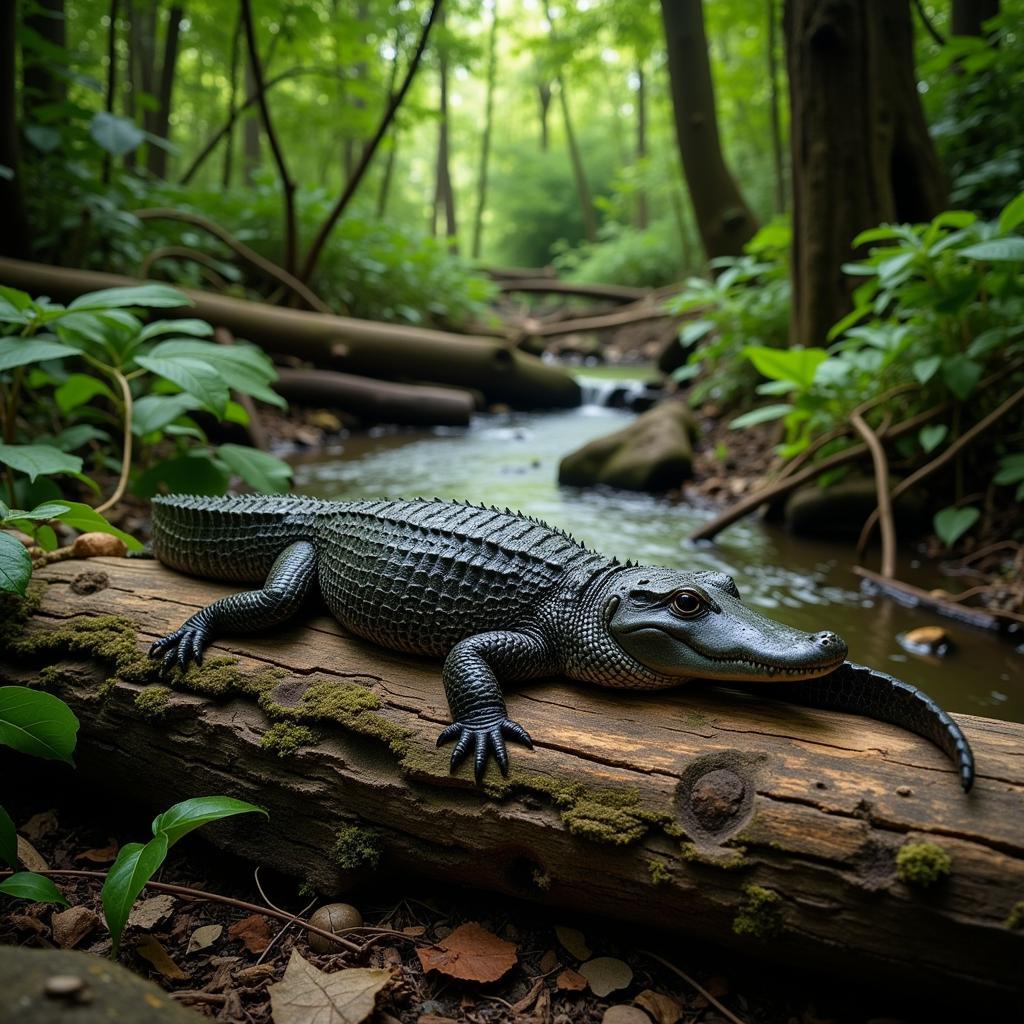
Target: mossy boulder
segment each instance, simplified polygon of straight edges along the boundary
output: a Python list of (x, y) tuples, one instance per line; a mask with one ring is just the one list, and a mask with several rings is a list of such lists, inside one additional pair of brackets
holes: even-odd
[[(877, 495), (873, 477), (856, 474), (848, 476), (825, 489), (814, 483), (803, 486), (792, 493), (784, 505), (785, 527), (798, 536), (840, 540), (852, 540), (858, 537), (865, 522), (877, 505)], [(925, 518), (924, 502), (919, 492), (908, 491), (894, 502), (894, 513), (897, 525), (903, 529), (913, 529), (921, 525)]]
[(692, 476), (692, 440), (696, 427), (689, 409), (679, 401), (665, 401), (648, 410), (623, 429), (596, 439), (564, 458), (559, 466), (559, 484), (573, 486), (587, 486), (604, 485), (627, 490), (656, 493), (671, 489)]

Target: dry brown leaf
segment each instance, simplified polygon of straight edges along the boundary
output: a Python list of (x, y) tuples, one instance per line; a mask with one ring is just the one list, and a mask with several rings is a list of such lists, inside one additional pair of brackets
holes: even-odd
[(188, 976), (175, 962), (170, 956), (162, 944), (150, 933), (140, 938), (135, 947), (136, 952), (145, 959), (163, 976), (171, 980), (185, 980)]
[(47, 933), (47, 926), (43, 922), (32, 916), (23, 914), (7, 914), (5, 920), (19, 930), (30, 931), (37, 935), (41, 935)]
[(117, 840), (113, 838), (109, 838), (107, 847), (90, 849), (76, 855), (73, 859), (77, 862), (86, 861), (99, 864), (104, 864), (113, 863), (116, 859), (119, 849), (119, 844)]
[(587, 979), (576, 971), (570, 968), (565, 968), (558, 976), (556, 980), (556, 987), (561, 991), (581, 991), (585, 990), (588, 984)]
[(665, 994), (646, 989), (636, 997), (635, 1002), (650, 1014), (657, 1024), (677, 1024), (683, 1013), (683, 1008), (677, 1000)]
[(368, 968), (347, 968), (331, 973), (322, 972), (293, 949), (282, 981), (268, 987), (274, 1024), (361, 1024), (374, 1010), (377, 995), (391, 979), (391, 971)]
[(448, 976), (468, 981), (489, 982), (501, 979), (518, 961), (516, 945), (498, 937), (474, 921), (460, 926), (433, 947), (416, 949), (424, 971), (436, 970)]
[(577, 929), (565, 926), (556, 926), (555, 931), (560, 944), (573, 956), (578, 960), (584, 961), (591, 957), (592, 952), (583, 933)]
[(129, 915), (127, 925), (145, 930), (149, 930), (165, 919), (173, 912), (175, 903), (174, 897), (168, 894), (163, 894), (142, 901), (135, 906)]
[(420, 937), (424, 935), (426, 931), (425, 926), (421, 925), (416, 925), (402, 928), (402, 933), (411, 937)]
[(190, 936), (186, 951), (186, 955), (206, 949), (219, 939), (223, 931), (223, 926), (219, 924), (212, 924), (197, 928)]
[(623, 1004), (610, 1006), (604, 1013), (602, 1019), (602, 1024), (650, 1024), (650, 1019), (644, 1011), (635, 1006)]
[(44, 872), (49, 870), (49, 866), (45, 859), (41, 856), (32, 844), (22, 836), (17, 835), (17, 856), (20, 863), (25, 869), (31, 871)]
[(51, 927), (55, 944), (64, 949), (72, 949), (99, 924), (99, 917), (90, 909), (84, 906), (74, 906), (66, 910), (53, 913), (51, 920)]
[(612, 992), (625, 988), (632, 982), (633, 973), (630, 967), (624, 962), (616, 958), (608, 957), (600, 957), (589, 961), (581, 966), (580, 972), (588, 981), (592, 992), (599, 997), (604, 997)]
[(532, 1013), (530, 1019), (538, 1024), (548, 1024), (551, 1020), (551, 996), (550, 992), (547, 988), (543, 988), (540, 993)]
[(539, 968), (543, 974), (547, 974), (551, 972), (557, 967), (559, 962), (557, 953), (553, 949), (549, 949), (544, 953), (539, 962)]
[(52, 833), (58, 829), (58, 822), (55, 810), (52, 809), (32, 815), (19, 830), (31, 840), (38, 840)]
[(240, 920), (229, 927), (228, 934), (231, 939), (241, 940), (250, 952), (258, 954), (264, 952), (271, 940), (271, 933), (268, 921), (263, 915), (254, 914)]

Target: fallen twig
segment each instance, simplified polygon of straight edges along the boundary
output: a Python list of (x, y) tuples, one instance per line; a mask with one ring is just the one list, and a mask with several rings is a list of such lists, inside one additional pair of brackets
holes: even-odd
[(872, 457), (878, 503), (878, 513), (881, 521), (882, 539), (881, 575), (886, 578), (892, 578), (895, 573), (896, 539), (892, 501), (890, 492), (888, 462), (885, 451), (878, 437), (859, 412), (855, 412), (850, 417), (851, 423), (863, 439)]
[(647, 950), (639, 950), (640, 953), (653, 959), (681, 978), (691, 986), (730, 1021), (734, 1024), (747, 1024), (743, 1020), (735, 1015), (692, 977), (659, 955)]

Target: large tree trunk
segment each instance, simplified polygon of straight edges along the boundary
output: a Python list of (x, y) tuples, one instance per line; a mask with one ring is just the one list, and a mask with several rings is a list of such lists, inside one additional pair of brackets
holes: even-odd
[(701, 0), (660, 0), (666, 36), (669, 74), (679, 148), (700, 235), (708, 258), (737, 254), (758, 229), (757, 221), (742, 196), (725, 162), (721, 147)]
[(786, 194), (783, 146), (779, 107), (778, 32), (778, 12), (776, 0), (766, 0), (767, 38), (766, 50), (768, 75), (774, 181), (774, 204), (775, 212), (781, 214), (786, 210)]
[(784, 14), (790, 89), (793, 196), (793, 306), (790, 337), (794, 343), (823, 345), (829, 328), (849, 310), (850, 285), (840, 266), (850, 258), (852, 240), (860, 231), (886, 221), (923, 222), (944, 208), (947, 196), (944, 179), (922, 112), (914, 72), (910, 10), (907, 0), (834, 0), (826, 5), (813, 0), (787, 0)]
[(952, 0), (951, 19), (951, 31), (954, 36), (982, 36), (984, 22), (994, 17), (999, 13), (1000, 5), (999, 0)]
[[(66, 97), (66, 81), (60, 72), (64, 70), (60, 64), (49, 56), (35, 56), (23, 49), (22, 90), (22, 106), (24, 123), (36, 122), (35, 109), (40, 106), (61, 103)], [(24, 17), (25, 27), (35, 33), (48, 47), (61, 51), (65, 50), (66, 42), (64, 0), (37, 0), (32, 8), (26, 11)]]
[(481, 144), (481, 156), (478, 183), (477, 205), (475, 213), (471, 254), (474, 260), (479, 259), (481, 254), (483, 221), (487, 198), (489, 161), (493, 121), (493, 106), (496, 75), (496, 45), (498, 21), (497, 0), (494, 2), (489, 38), (484, 127)]
[[(492, 763), (479, 790), (466, 767), (449, 775), (449, 749), (436, 749), (435, 737), (449, 720), (438, 662), (395, 654), (353, 638), (322, 612), (270, 635), (224, 639), (212, 646), (205, 669), (162, 681), (144, 653), (152, 641), (213, 600), (236, 589), (180, 576), (151, 561), (97, 559), (56, 563), (36, 573), (43, 597), (25, 630), (36, 654), (0, 653), (0, 682), (39, 682), (39, 672), (81, 720), (76, 771), (113, 799), (137, 801), (154, 810), (193, 795), (218, 792), (267, 806), (270, 819), (255, 824), (234, 819), (203, 830), (209, 841), (331, 893), (368, 882), (372, 870), (398, 877), (414, 874), (521, 897), (566, 914), (591, 913), (730, 946), (758, 957), (898, 986), (909, 1001), (940, 986), (985, 1005), (1010, 1001), (1019, 989), (1022, 933), (1010, 922), (1024, 890), (1023, 726), (958, 715), (976, 751), (979, 775), (969, 797), (942, 753), (911, 733), (864, 718), (813, 710), (701, 688), (652, 693), (598, 689), (558, 679), (510, 687), (508, 710), (533, 736), (537, 749), (512, 748), (512, 774), (504, 781)], [(926, 888), (901, 880), (895, 855), (912, 842), (938, 847), (952, 859), (949, 875)]]
[[(488, 402), (507, 404), (515, 408), (574, 407), (580, 403), (580, 387), (567, 372), (520, 352), (510, 350), (504, 341), (419, 328), (275, 307), (196, 290), (182, 289), (194, 302), (193, 306), (164, 311), (165, 315), (200, 317), (274, 353), (302, 358), (331, 369), (383, 379), (443, 384), (480, 391)], [(84, 293), (105, 288), (143, 284), (138, 280), (100, 272), (68, 269), (0, 258), (0, 282), (66, 302)]]
[(0, 164), (9, 169), (10, 174), (0, 176), (0, 205), (6, 225), (0, 233), (0, 253), (16, 257), (28, 257), (30, 249), (30, 232), (24, 200), (18, 128), (16, 74), (16, 48), (17, 30), (16, 7), (14, 3), (0, 4)]
[[(169, 11), (165, 33), (164, 50), (160, 71), (159, 91), (156, 98), (157, 107), (153, 114), (151, 131), (158, 138), (170, 141), (169, 124), (173, 98), (173, 89), (176, 70), (181, 21), (183, 16), (183, 8), (178, 5), (172, 5)], [(164, 147), (150, 143), (148, 148), (147, 161), (147, 168), (150, 174), (159, 179), (166, 178), (168, 152)]]
[(577, 193), (585, 236), (588, 242), (597, 242), (597, 223), (593, 201), (585, 168), (573, 125), (565, 80), (561, 75), (556, 79), (559, 100), (562, 112), (567, 145)]
[(457, 228), (454, 196), (450, 173), (448, 80), (449, 76), (448, 43), (444, 37), (445, 17), (443, 9), (437, 21), (441, 31), (441, 40), (438, 45), (439, 75), (439, 115), (434, 204), (432, 220), (432, 233), (436, 235), (439, 216), (443, 208), (445, 221), (445, 231), (451, 252), (457, 252)]
[[(258, 107), (254, 106), (253, 113), (243, 121), (243, 182), (250, 187), (253, 183), (255, 172), (259, 169), (261, 162), (261, 127)], [(258, 88), (251, 60), (247, 55), (245, 59), (245, 84), (247, 100), (256, 95)]]
[[(642, 174), (647, 154), (647, 115), (646, 82), (643, 62), (638, 62), (636, 69), (637, 84), (636, 95), (636, 150), (635, 155), (636, 163)], [(637, 187), (635, 213), (635, 226), (642, 230), (648, 226), (648, 210), (646, 190), (642, 182)]]
[[(243, 29), (242, 18), (240, 13), (236, 20), (232, 37), (229, 62), (229, 92), (227, 110), (229, 119), (233, 117), (238, 91), (238, 77), (239, 65), (242, 53), (242, 33)], [(225, 146), (222, 173), (221, 177), (222, 187), (226, 189), (230, 187), (232, 177), (235, 133), (234, 124), (228, 130)]]

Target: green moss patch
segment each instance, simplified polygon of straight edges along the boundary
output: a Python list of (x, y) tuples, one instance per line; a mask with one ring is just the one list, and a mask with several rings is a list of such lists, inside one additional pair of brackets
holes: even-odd
[(664, 861), (651, 859), (647, 862), (652, 883), (657, 886), (668, 884), (672, 881), (672, 875), (667, 864)]
[(289, 722), (276, 722), (265, 732), (261, 739), (261, 746), (265, 749), (272, 751), (282, 758), (295, 754), (300, 747), (314, 745), (318, 738), (314, 731), (304, 726)]
[(156, 721), (164, 717), (168, 712), (171, 690), (166, 686), (149, 686), (137, 693), (134, 703), (137, 710), (142, 717), (150, 721)]
[(358, 825), (342, 827), (336, 834), (336, 839), (332, 852), (334, 861), (341, 869), (354, 870), (362, 868), (374, 869), (378, 868), (383, 850), (381, 835), (374, 829)]
[(1004, 922), (1004, 927), (1012, 931), (1024, 930), (1024, 900), (1019, 900), (1011, 909)]
[(743, 888), (745, 898), (732, 923), (732, 931), (738, 935), (747, 935), (764, 940), (770, 939), (780, 934), (783, 929), (783, 921), (781, 913), (781, 899), (778, 893), (757, 885), (749, 884)]
[(897, 876), (906, 884), (923, 888), (931, 886), (950, 874), (952, 863), (950, 856), (944, 849), (932, 843), (923, 842), (919, 843), (907, 843), (898, 850), (896, 857)]

